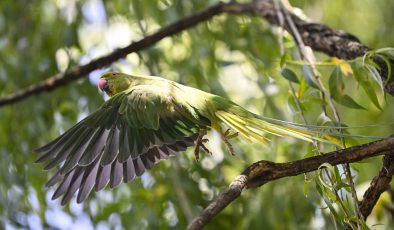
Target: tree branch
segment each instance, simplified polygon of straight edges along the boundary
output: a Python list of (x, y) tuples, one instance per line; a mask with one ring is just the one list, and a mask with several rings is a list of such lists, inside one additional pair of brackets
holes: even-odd
[(27, 87), (7, 96), (0, 98), (0, 107), (9, 104), (15, 103), (33, 95), (37, 95), (45, 91), (51, 91), (59, 87), (81, 78), (93, 71), (100, 68), (107, 66), (116, 61), (127, 56), (128, 54), (148, 48), (164, 38), (174, 35), (184, 30), (191, 28), (201, 22), (211, 19), (211, 18), (224, 12), (231, 13), (252, 12), (252, 4), (240, 4), (233, 2), (229, 3), (220, 3), (210, 7), (191, 16), (187, 17), (169, 25), (146, 37), (123, 48), (118, 49), (107, 55), (96, 59), (87, 64), (74, 67), (64, 73), (60, 73), (50, 77), (47, 79), (38, 83)]
[[(60, 73), (50, 77), (45, 80), (33, 85), (27, 87), (9, 95), (0, 98), (0, 107), (18, 102), (31, 96), (40, 94), (46, 91), (50, 91), (83, 77), (94, 70), (107, 66), (131, 53), (140, 51), (153, 45), (166, 37), (174, 35), (182, 31), (190, 28), (217, 15), (224, 13), (237, 14), (253, 14), (263, 17), (273, 25), (280, 26), (275, 8), (272, 0), (255, 0), (250, 3), (241, 4), (234, 2), (216, 4), (200, 12), (171, 24), (148, 36), (123, 48), (118, 49), (107, 55), (94, 60), (87, 64), (74, 67), (64, 73)], [(344, 59), (352, 59), (358, 57), (363, 56), (370, 48), (363, 44), (354, 36), (348, 33), (334, 29), (322, 24), (306, 22), (290, 12), (289, 12), (299, 31), (305, 44), (311, 47), (313, 50), (323, 52), (330, 56), (334, 56)], [(377, 63), (381, 66), (381, 73), (384, 79), (392, 79), (385, 87), (387, 92), (394, 96), (394, 77), (387, 77), (388, 72), (384, 62), (381, 61)], [(287, 24), (282, 25), (289, 33), (292, 33)], [(394, 70), (391, 74), (394, 75)]]
[[(368, 51), (372, 49), (361, 43), (357, 37), (349, 33), (339, 30), (333, 29), (324, 24), (308, 22), (300, 18), (291, 12), (286, 11), (286, 14), (289, 14), (294, 22), (297, 30), (300, 34), (305, 45), (310, 46), (313, 50), (322, 52), (330, 56), (348, 60), (363, 56)], [(280, 23), (274, 5), (273, 0), (254, 0), (255, 10), (255, 14), (263, 17), (272, 24), (277, 26), (281, 26), (294, 37), (294, 35), (288, 22)], [(383, 81), (386, 82), (385, 87), (386, 92), (394, 96), (394, 71), (391, 72), (391, 76), (387, 76), (389, 72), (385, 62), (379, 58), (375, 58), (374, 61), (379, 65), (380, 69), (379, 71)], [(391, 69), (394, 69), (394, 60), (390, 58)], [(386, 79), (390, 79), (388, 83)]]
[(391, 181), (394, 174), (394, 150), (390, 150), (390, 154), (385, 155), (383, 159), (383, 166), (378, 175), (371, 181), (371, 185), (366, 191), (363, 196), (363, 201), (359, 202), (360, 210), (365, 220), (371, 214), (372, 210), (379, 198), (381, 194), (385, 191), (389, 189), (389, 185)]
[(394, 136), (381, 140), (353, 147), (331, 152), (326, 154), (286, 163), (276, 163), (268, 161), (260, 161), (255, 163), (250, 166), (239, 176), (233, 181), (228, 189), (221, 194), (190, 223), (187, 229), (192, 230), (201, 229), (207, 224), (228, 205), (233, 201), (240, 196), (244, 188), (251, 188), (261, 186), (271, 181), (286, 177), (294, 176), (305, 173), (317, 170), (322, 164), (327, 163), (334, 165), (356, 162), (369, 157), (386, 154), (393, 158)]
[[(333, 29), (323, 24), (307, 22), (297, 16), (291, 12), (287, 11), (286, 14), (289, 14), (296, 27), (297, 30), (300, 34), (305, 45), (310, 46), (313, 50), (322, 52), (328, 55), (348, 60), (356, 58), (364, 55), (366, 51), (370, 50), (370, 48), (360, 42), (358, 38), (353, 35), (343, 31)], [(255, 13), (263, 17), (272, 24), (277, 26), (281, 26), (277, 14), (275, 10), (273, 0), (255, 0)], [(294, 36), (293, 32), (287, 21), (282, 26), (288, 32)]]

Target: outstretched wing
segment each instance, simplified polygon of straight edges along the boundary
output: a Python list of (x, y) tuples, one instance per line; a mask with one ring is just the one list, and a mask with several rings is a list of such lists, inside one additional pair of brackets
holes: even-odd
[(156, 86), (141, 85), (125, 91), (116, 95), (109, 100), (97, 111), (87, 117), (53, 141), (35, 151), (40, 154), (38, 162), (48, 162), (44, 169), (58, 168), (56, 174), (48, 181), (47, 186), (51, 186), (60, 183), (51, 199), (55, 199), (63, 195), (62, 204), (67, 203), (78, 190), (77, 203), (82, 202), (89, 194), (93, 187), (97, 191), (102, 190), (108, 183), (112, 189), (123, 181), (128, 182), (141, 175), (162, 159), (166, 159), (192, 145), (197, 137), (198, 128), (209, 125), (209, 120), (202, 117), (196, 117), (196, 113), (190, 113), (190, 109), (181, 104), (177, 103), (171, 95)]

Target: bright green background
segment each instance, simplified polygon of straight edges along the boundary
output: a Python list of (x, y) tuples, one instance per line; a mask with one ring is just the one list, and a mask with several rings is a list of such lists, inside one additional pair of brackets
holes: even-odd
[[(90, 82), (87, 77), (51, 92), (33, 96), (21, 102), (0, 108), (0, 224), (8, 229), (31, 228), (35, 229), (52, 228), (68, 229), (75, 227), (90, 229), (170, 229), (184, 229), (188, 218), (195, 216), (216, 196), (227, 187), (231, 180), (246, 167), (257, 160), (263, 159), (281, 162), (299, 159), (311, 151), (310, 146), (292, 139), (275, 139), (268, 147), (238, 139), (232, 141), (237, 154), (234, 158), (225, 151), (216, 134), (210, 134), (209, 146), (215, 156), (204, 155), (202, 161), (198, 163), (194, 160), (193, 153), (189, 151), (170, 161), (160, 163), (143, 178), (128, 184), (124, 184), (113, 190), (107, 189), (92, 196), (83, 205), (76, 205), (74, 200), (63, 209), (58, 202), (49, 200), (54, 190), (43, 187), (51, 172), (42, 172), (42, 166), (34, 163), (36, 156), (32, 150), (51, 140), (102, 104), (103, 98), (93, 83), (102, 71), (115, 70), (129, 73), (154, 74), (227, 97), (253, 111), (266, 116), (292, 121), (301, 122), (299, 115), (290, 113), (288, 82), (277, 73), (280, 56), (278, 41), (278, 30), (258, 17), (222, 15), (170, 38), (164, 39), (151, 48), (129, 56), (106, 69), (92, 74)], [(17, 90), (38, 82), (69, 67), (101, 56), (155, 31), (159, 28), (218, 2), (205, 0), (157, 0), (145, 1), (131, 0), (91, 1), (65, 0), (1, 0), (0, 5), (0, 96), (5, 96)], [(207, 229), (304, 229), (333, 226), (326, 209), (315, 189), (314, 182), (310, 183), (308, 196), (304, 196), (304, 176), (297, 176), (270, 183), (259, 189), (248, 190), (208, 225)], [(309, 18), (352, 33), (372, 48), (394, 46), (394, 33), (392, 29), (394, 1), (359, 0), (341, 1), (290, 1), (293, 5), (301, 8)], [(347, 93), (368, 110), (356, 110), (338, 106), (341, 118), (347, 125), (386, 124), (392, 122), (393, 98), (388, 95), (381, 112), (373, 105), (351, 77), (346, 77)], [(380, 157), (363, 164), (355, 164), (357, 189), (370, 181), (380, 168)], [(311, 90), (310, 95), (304, 98), (307, 119), (315, 124), (321, 108), (318, 95)], [(385, 136), (394, 133), (392, 126), (379, 126), (354, 131), (359, 134)], [(371, 224), (380, 223), (389, 226), (389, 217), (384, 215), (378, 220), (373, 215)], [(320, 68), (323, 79), (327, 81), (333, 67)], [(94, 7), (95, 17), (88, 13), (91, 6), (102, 6), (103, 15)], [(292, 42), (286, 37), (286, 46), (292, 46)], [(184, 194), (187, 199), (179, 199), (180, 193)], [(328, 59), (323, 55), (317, 54), (323, 60)]]

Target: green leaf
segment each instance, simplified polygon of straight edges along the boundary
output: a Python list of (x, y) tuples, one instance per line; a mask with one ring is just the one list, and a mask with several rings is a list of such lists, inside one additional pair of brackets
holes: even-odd
[(290, 56), (286, 51), (281, 57), (280, 62), (280, 67), (282, 68), (291, 57)]
[(281, 73), (283, 77), (287, 79), (288, 81), (296, 83), (300, 83), (299, 82), (297, 75), (291, 70), (287, 68), (283, 68), (285, 69), (282, 69)]
[(303, 78), (301, 78), (300, 85), (298, 90), (298, 94), (299, 98), (302, 98), (307, 90), (308, 88), (308, 84), (307, 84), (305, 79)]
[(323, 178), (327, 176), (322, 174), (327, 172), (334, 181), (336, 179), (332, 177), (335, 177), (334, 166), (333, 166), (328, 163), (323, 163), (323, 164), (319, 166), (318, 171), (319, 169), (318, 173), (319, 177), (318, 178), (320, 182), (321, 185), (328, 188), (332, 188), (332, 185), (327, 183), (328, 182), (325, 180), (329, 178)]
[(386, 85), (390, 80), (392, 75), (392, 73), (391, 63), (390, 59), (383, 54), (377, 54), (377, 56), (385, 62), (387, 70), (387, 78), (385, 82)]
[(347, 107), (349, 108), (358, 109), (365, 109), (364, 107), (360, 105), (356, 102), (349, 96), (345, 94), (345, 85), (343, 81), (343, 74), (339, 67), (337, 66), (332, 73), (329, 80), (329, 88), (331, 96), (337, 103)]
[(333, 70), (333, 71), (330, 76), (329, 81), (329, 90), (331, 95), (334, 99), (342, 96), (344, 93), (345, 86), (343, 80), (343, 76), (342, 72), (338, 66)]
[(375, 50), (376, 53), (388, 55), (393, 58), (394, 58), (394, 48), (390, 47), (384, 47), (386, 48), (382, 48)]
[(342, 97), (338, 98), (334, 98), (335, 101), (340, 104), (349, 108), (357, 109), (361, 109), (366, 110), (366, 108), (360, 105), (356, 102), (349, 96), (347, 95), (343, 95)]
[(312, 87), (316, 89), (320, 89), (319, 88), (311, 71), (309, 67), (305, 65), (303, 67), (304, 78), (307, 84)]
[(370, 81), (368, 81), (363, 73), (361, 73), (361, 69), (356, 66), (352, 66), (353, 72), (353, 74), (356, 80), (361, 86), (367, 95), (374, 105), (376, 107), (380, 110), (382, 110), (382, 107), (380, 106), (376, 92), (372, 85)]
[(370, 75), (379, 85), (382, 91), (383, 93), (384, 91), (384, 84), (378, 70), (380, 69), (380, 66), (371, 59), (372, 56), (376, 54), (375, 53), (371, 51), (365, 54), (363, 58), (363, 64), (370, 74)]
[(331, 202), (335, 202), (337, 201), (337, 197), (335, 193), (329, 188), (325, 187), (323, 187), (323, 194), (330, 199)]
[(324, 187), (316, 181), (316, 188), (318, 192), (323, 198), (327, 206), (330, 210), (330, 214), (332, 214), (336, 220), (340, 223), (341, 218), (340, 218), (338, 213), (334, 207), (333, 207), (332, 203), (325, 195), (323, 191)]

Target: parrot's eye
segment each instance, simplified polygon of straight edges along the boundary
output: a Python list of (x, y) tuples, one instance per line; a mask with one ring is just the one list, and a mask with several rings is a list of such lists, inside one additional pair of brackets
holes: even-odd
[(108, 81), (104, 79), (100, 79), (98, 83), (98, 87), (102, 90), (106, 92), (109, 90), (109, 86), (107, 82)]

